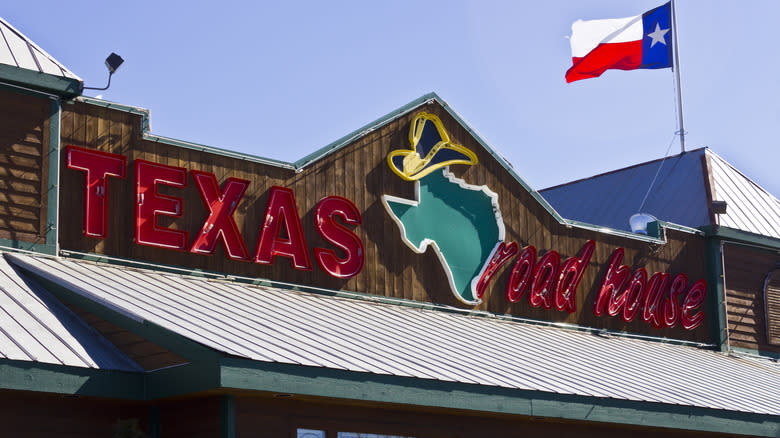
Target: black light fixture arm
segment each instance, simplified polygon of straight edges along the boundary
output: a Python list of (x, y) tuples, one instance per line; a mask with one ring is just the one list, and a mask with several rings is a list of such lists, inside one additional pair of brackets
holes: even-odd
[(94, 87), (82, 87), (82, 90), (100, 90), (98, 91), (107, 90), (110, 86), (111, 78), (115, 71), (121, 66), (124, 61), (120, 56), (113, 52), (105, 59), (105, 64), (109, 72), (108, 82), (106, 86), (102, 88)]
[(96, 87), (83, 87), (84, 90), (97, 90), (99, 91), (106, 90), (110, 87), (111, 79), (113, 72), (111, 72), (109, 73), (108, 82), (106, 86), (102, 88)]

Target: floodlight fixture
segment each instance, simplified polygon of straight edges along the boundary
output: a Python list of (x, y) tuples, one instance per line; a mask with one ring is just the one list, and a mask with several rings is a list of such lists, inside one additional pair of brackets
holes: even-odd
[(110, 86), (111, 78), (117, 69), (121, 66), (124, 61), (122, 57), (113, 52), (105, 59), (105, 64), (109, 72), (108, 82), (106, 86), (102, 88), (92, 87), (83, 87), (84, 90), (107, 90)]

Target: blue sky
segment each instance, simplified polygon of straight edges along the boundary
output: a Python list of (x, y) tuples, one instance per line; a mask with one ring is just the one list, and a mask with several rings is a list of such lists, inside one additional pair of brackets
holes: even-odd
[[(82, 78), (87, 86), (104, 87), (107, 74), (102, 60), (114, 50), (126, 60), (104, 93), (104, 99), (151, 109), (153, 133), (279, 160), (293, 161), (432, 90), (450, 104), (496, 151), (505, 156), (532, 187), (539, 189), (664, 156), (677, 128), (674, 80), (672, 71), (608, 71), (600, 78), (566, 84), (563, 76), (571, 61), (567, 36), (575, 19), (615, 18), (636, 15), (660, 5), (661, 1), (563, 0), (551, 2), (528, 1), (256, 2), (141, 1), (108, 3), (87, 1), (9, 2), (3, 8), (3, 17)], [(780, 126), (780, 84), (774, 36), (780, 1), (678, 0), (677, 7), (687, 149), (708, 146), (777, 197), (780, 193), (780, 142), (775, 132)], [(680, 153), (679, 142), (673, 143), (671, 154)]]

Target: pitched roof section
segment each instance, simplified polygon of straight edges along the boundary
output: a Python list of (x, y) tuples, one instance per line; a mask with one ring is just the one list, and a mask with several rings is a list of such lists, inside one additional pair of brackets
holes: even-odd
[(83, 86), (82, 80), (54, 58), (7, 22), (0, 17), (0, 82), (11, 85), (67, 98), (71, 98), (81, 94)]
[(142, 369), (129, 359), (95, 331), (90, 328), (61, 303), (35, 283), (23, 278), (0, 256), (0, 358), (13, 360), (45, 363), (85, 368), (130, 371), (138, 371)]
[(74, 292), (119, 311), (157, 325), (223, 353), (252, 360), (340, 370), (551, 393), (686, 406), (780, 416), (777, 395), (780, 391), (780, 368), (776, 362), (756, 359), (742, 359), (717, 352), (679, 345), (620, 337), (600, 336), (589, 333), (448, 312), (300, 292), (234, 282), (179, 275), (67, 259), (12, 255), (11, 261), (24, 270), (60, 284)]
[(539, 191), (564, 218), (630, 231), (628, 219), (634, 214), (638, 213), (648, 189), (652, 187), (642, 210), (663, 221), (690, 227), (711, 225), (710, 200), (725, 200), (728, 205), (728, 213), (719, 217), (720, 225), (769, 237), (780, 238), (780, 204), (776, 198), (707, 148), (700, 148), (663, 159), (644, 163)]
[(81, 79), (24, 35), (8, 23), (5, 19), (0, 18), (0, 64), (4, 64), (16, 67), (81, 81)]
[(702, 161), (705, 149), (698, 149), (660, 160), (656, 160), (546, 189), (541, 190), (540, 194), (549, 201), (563, 217), (597, 225), (630, 231), (629, 219), (633, 214), (638, 213), (644, 197), (653, 182), (653, 186), (641, 211), (650, 214), (661, 220), (690, 227), (695, 227), (709, 223), (707, 198)]
[(753, 233), (780, 239), (780, 201), (774, 196), (746, 176), (714, 152), (707, 150), (712, 184), (712, 199), (727, 201), (727, 213), (719, 216), (719, 225)]

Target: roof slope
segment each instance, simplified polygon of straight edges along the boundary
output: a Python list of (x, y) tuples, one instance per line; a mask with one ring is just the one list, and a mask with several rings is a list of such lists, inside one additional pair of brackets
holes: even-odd
[(66, 67), (3, 19), (0, 17), (0, 64), (4, 64), (16, 67), (76, 80), (81, 81), (79, 77), (66, 68)]
[(618, 337), (599, 336), (583, 332), (496, 319), (294, 291), (227, 281), (142, 270), (69, 259), (8, 255), (13, 264), (124, 314), (156, 324), (223, 353), (253, 360), (397, 376), (553, 393), (698, 407), (779, 416), (780, 368), (776, 362), (737, 358), (717, 352), (687, 346)]
[(707, 150), (712, 184), (712, 199), (727, 201), (727, 213), (719, 216), (719, 225), (753, 233), (780, 239), (780, 201), (715, 153)]
[(87, 368), (129, 371), (138, 371), (142, 369), (133, 362), (42, 288), (19, 275), (0, 255), (0, 358), (13, 360), (37, 362)]
[[(663, 221), (691, 227), (698, 227), (712, 224), (709, 200), (722, 200), (728, 203), (727, 213), (719, 217), (720, 225), (748, 232), (780, 239), (780, 202), (772, 195), (707, 148), (700, 148), (663, 159), (652, 161), (539, 191), (561, 215), (569, 219), (630, 231), (628, 219), (640, 210), (650, 214)], [(642, 207), (642, 201), (647, 193), (647, 199)]]
[(709, 224), (707, 198), (702, 161), (705, 149), (698, 149), (660, 160), (656, 160), (546, 189), (539, 191), (563, 217), (592, 224), (630, 231), (629, 219), (633, 214), (638, 213), (644, 197), (653, 182), (653, 187), (642, 208), (642, 212), (651, 214), (664, 221), (691, 227)]

